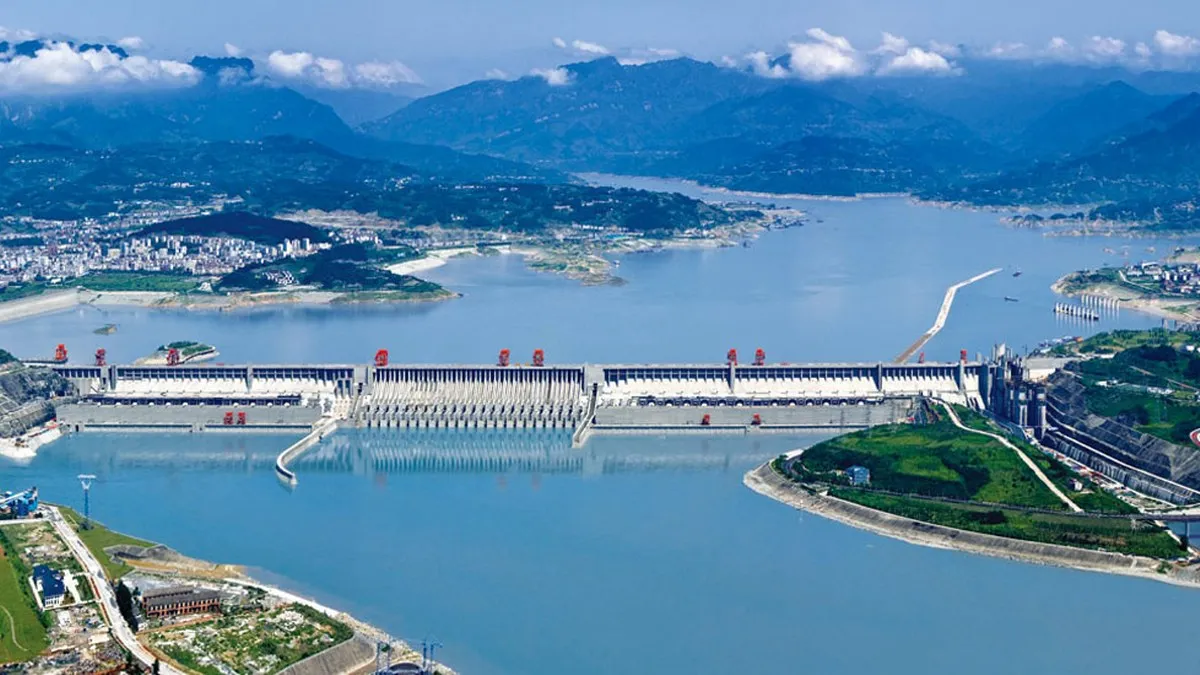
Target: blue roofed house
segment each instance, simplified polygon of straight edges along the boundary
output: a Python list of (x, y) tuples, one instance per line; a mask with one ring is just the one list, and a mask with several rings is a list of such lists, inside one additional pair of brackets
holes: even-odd
[(62, 572), (51, 568), (45, 565), (36, 565), (33, 570), (32, 576), (35, 587), (42, 599), (43, 608), (51, 608), (59, 606), (63, 603), (66, 591)]
[(849, 478), (851, 485), (858, 486), (866, 485), (870, 483), (870, 471), (865, 467), (856, 465), (847, 468), (846, 473)]

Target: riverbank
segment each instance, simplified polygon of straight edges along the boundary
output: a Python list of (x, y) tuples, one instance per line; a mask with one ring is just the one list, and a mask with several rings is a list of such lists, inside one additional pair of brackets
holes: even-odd
[(1187, 300), (1156, 297), (1115, 283), (1094, 283), (1078, 288), (1071, 287), (1072, 279), (1079, 273), (1071, 272), (1059, 278), (1051, 286), (1052, 292), (1067, 298), (1073, 298), (1085, 295), (1089, 295), (1118, 301), (1120, 308), (1127, 309), (1163, 319), (1182, 321), (1200, 321), (1200, 302)]
[(1200, 588), (1200, 570), (1181, 566), (1147, 557), (1013, 539), (941, 526), (898, 516), (823, 494), (809, 491), (779, 475), (768, 462), (746, 473), (742, 482), (753, 491), (795, 508), (859, 529), (920, 546), (964, 552), (1022, 562), (1137, 577), (1176, 585)]
[(249, 308), (288, 305), (321, 305), (437, 302), (462, 297), (459, 293), (443, 289), (430, 293), (409, 293), (398, 291), (333, 292), (329, 291), (291, 290), (218, 294), (214, 293), (180, 293), (129, 291), (95, 292), (82, 289), (74, 289), (0, 303), (0, 323), (15, 321), (64, 311), (83, 305), (102, 307), (136, 307), (217, 311), (222, 312)]

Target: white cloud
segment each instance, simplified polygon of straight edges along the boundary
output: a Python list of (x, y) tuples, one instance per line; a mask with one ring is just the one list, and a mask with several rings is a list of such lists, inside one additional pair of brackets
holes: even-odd
[(954, 69), (952, 64), (941, 54), (918, 47), (908, 47), (904, 52), (891, 58), (878, 69), (877, 73), (883, 75), (898, 74), (951, 73)]
[(736, 68), (739, 64), (738, 60), (728, 55), (721, 56), (721, 61), (722, 65), (728, 68)]
[(570, 44), (574, 49), (585, 54), (600, 55), (607, 55), (610, 53), (608, 49), (602, 45), (595, 43), (576, 39)]
[(23, 29), (9, 29), (0, 25), (0, 40), (12, 42), (20, 42), (34, 39), (38, 36), (30, 31)]
[(1122, 40), (1113, 37), (1093, 36), (1085, 43), (1084, 52), (1090, 59), (1100, 61), (1116, 61), (1125, 57), (1126, 43)]
[(929, 50), (948, 58), (956, 58), (962, 55), (962, 48), (956, 44), (945, 43), (934, 40), (929, 42)]
[[(833, 35), (819, 28), (808, 29), (807, 34), (811, 41), (803, 42), (793, 42), (789, 44), (789, 61), (787, 69), (793, 76), (809, 80), (822, 80), (839, 77), (850, 77), (863, 74), (866, 70), (866, 66), (859, 54), (845, 37)], [(771, 77), (774, 69), (768, 67), (767, 72)]]
[(571, 80), (571, 72), (561, 67), (560, 68), (544, 69), (535, 69), (531, 71), (531, 75), (540, 77), (546, 81), (546, 83), (552, 86), (563, 86), (569, 84)]
[(1134, 48), (1134, 54), (1141, 60), (1146, 60), (1150, 58), (1153, 53), (1151, 48), (1145, 42), (1138, 42)]
[(754, 73), (760, 76), (777, 79), (789, 77), (791, 73), (787, 68), (778, 63), (772, 63), (772, 59), (770, 55), (763, 51), (758, 51), (746, 55), (745, 57)]
[(1070, 44), (1064, 37), (1056, 36), (1049, 41), (1046, 48), (1046, 52), (1051, 55), (1066, 55), (1072, 53), (1072, 48)]
[(231, 43), (227, 42), (224, 45), (224, 50), (227, 56), (232, 57), (240, 57), (244, 51), (239, 47)]
[(485, 79), (496, 80), (510, 80), (511, 76), (506, 71), (496, 68), (488, 70), (485, 74)]
[(1175, 34), (1165, 30), (1159, 30), (1154, 34), (1153, 41), (1155, 46), (1159, 52), (1167, 56), (1180, 57), (1192, 56), (1200, 53), (1200, 40), (1190, 36)]
[(423, 81), (418, 74), (406, 65), (399, 61), (385, 62), (373, 62), (357, 64), (353, 70), (355, 78), (358, 83), (382, 87), (389, 87), (401, 84), (419, 84)]
[(128, 50), (135, 51), (142, 50), (145, 46), (145, 42), (141, 37), (135, 36), (130, 36), (119, 39), (116, 44), (121, 47)]
[(669, 48), (657, 48), (651, 47), (646, 50), (651, 55), (664, 59), (671, 59), (678, 58), (681, 54), (680, 50)]
[(882, 35), (882, 40), (880, 46), (873, 50), (871, 54), (893, 54), (898, 55), (903, 54), (909, 49), (909, 43), (907, 39), (892, 34), (885, 31)]
[(386, 88), (401, 84), (421, 82), (419, 76), (407, 66), (397, 61), (389, 62), (365, 62), (351, 67), (337, 59), (316, 56), (308, 52), (287, 52), (278, 49), (267, 56), (266, 68), (269, 73), (281, 79), (299, 81), (315, 86), (327, 88), (347, 88), (353, 86), (371, 88)]
[(167, 60), (153, 60), (141, 55), (123, 57), (107, 49), (80, 51), (65, 42), (48, 42), (32, 56), (16, 56), (6, 61), (0, 61), (0, 89), (43, 92), (90, 89), (126, 85), (163, 86), (188, 86), (198, 82), (202, 75), (188, 64)]
[(552, 40), (552, 44), (556, 47), (560, 49), (567, 49), (567, 44), (563, 38), (559, 37), (554, 37)]
[(1017, 59), (1029, 57), (1030, 52), (1029, 47), (1023, 43), (1017, 42), (1001, 42), (995, 44), (984, 52), (984, 56), (991, 58), (1004, 59)]

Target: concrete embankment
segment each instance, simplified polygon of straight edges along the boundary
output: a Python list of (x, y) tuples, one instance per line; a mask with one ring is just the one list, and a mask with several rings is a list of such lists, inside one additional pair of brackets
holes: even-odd
[(744, 475), (744, 484), (756, 492), (786, 504), (866, 531), (923, 546), (955, 550), (1024, 562), (1140, 577), (1168, 583), (1200, 587), (1200, 576), (1195, 569), (1171, 567), (1164, 572), (1157, 571), (1165, 565), (1161, 561), (1145, 557), (1012, 539), (936, 525), (898, 516), (829, 496), (811, 493), (776, 473), (768, 462)]
[(324, 651), (296, 663), (280, 671), (278, 675), (338, 675), (355, 672), (373, 663), (375, 656), (375, 645), (365, 636), (357, 634), (354, 637)]
[(47, 292), (43, 294), (6, 302), (0, 303), (0, 322), (14, 321), (20, 319), (56, 312), (72, 308), (80, 304), (88, 302), (95, 297), (94, 293), (76, 289)]
[(296, 474), (288, 468), (288, 464), (305, 451), (320, 442), (326, 436), (337, 430), (338, 422), (334, 419), (323, 419), (317, 423), (307, 435), (280, 453), (276, 460), (275, 469), (278, 477), (294, 485), (297, 481)]

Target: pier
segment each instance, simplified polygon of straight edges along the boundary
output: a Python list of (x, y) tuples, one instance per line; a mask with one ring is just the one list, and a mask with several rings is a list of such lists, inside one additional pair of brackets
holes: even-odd
[(898, 364), (906, 363), (934, 337), (942, 330), (947, 320), (958, 290), (969, 285), (1000, 272), (1001, 268), (994, 268), (963, 281), (950, 286), (945, 293), (943, 301), (933, 324), (927, 331), (897, 357), (894, 362)]

